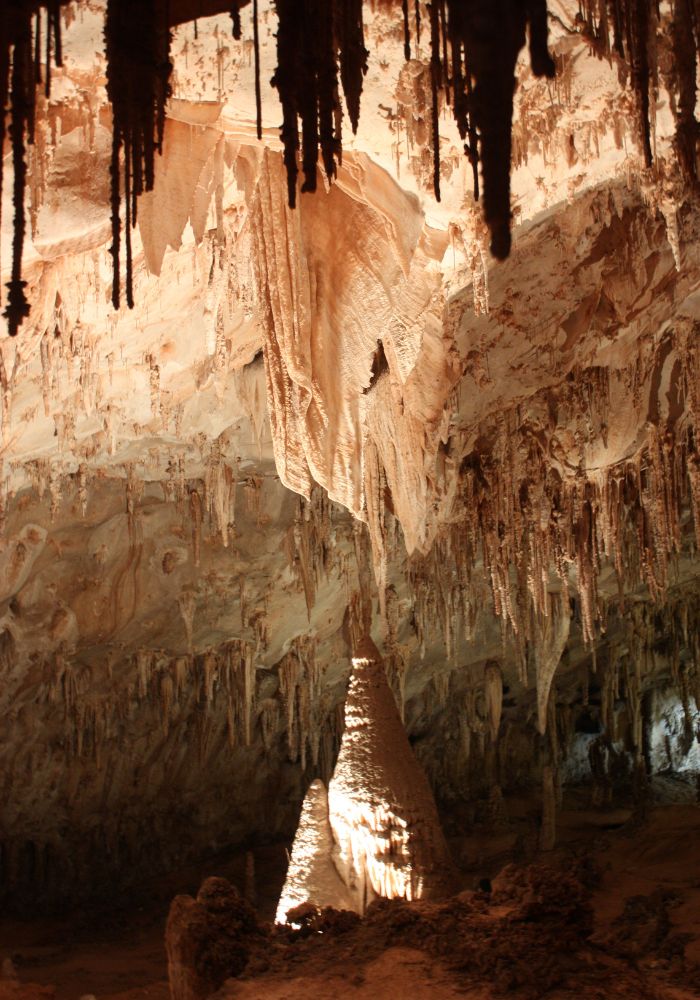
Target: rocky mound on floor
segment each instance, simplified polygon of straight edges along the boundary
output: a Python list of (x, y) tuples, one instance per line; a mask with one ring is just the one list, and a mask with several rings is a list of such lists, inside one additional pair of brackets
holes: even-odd
[[(330, 908), (300, 907), (295, 917), (296, 927), (260, 926), (255, 922), (239, 921), (238, 939), (232, 943), (230, 921), (219, 943), (199, 939), (198, 948), (224, 957), (230, 948), (232, 959), (227, 983), (225, 958), (217, 966), (220, 989), (217, 1000), (250, 995), (245, 988), (254, 986), (260, 997), (274, 984), (304, 976), (336, 978), (343, 968), (361, 977), (363, 969), (391, 948), (415, 949), (448, 972), (456, 987), (469, 996), (511, 996), (529, 1000), (540, 998), (603, 998), (610, 1000), (659, 1000), (663, 997), (693, 996), (700, 987), (700, 969), (684, 959), (682, 946), (671, 949), (673, 959), (670, 963), (667, 935), (648, 933), (649, 908), (642, 908), (640, 934), (644, 939), (644, 962), (638, 961), (638, 949), (630, 949), (635, 910), (632, 906), (619, 933), (598, 941), (594, 935), (591, 894), (599, 875), (587, 859), (572, 859), (562, 868), (541, 864), (506, 867), (494, 882), (474, 892), (465, 892), (438, 903), (380, 900), (369, 907), (364, 917)], [(201, 990), (214, 986), (213, 979), (188, 992), (181, 987), (186, 978), (180, 975), (178, 1000), (191, 1000), (209, 995)], [(233, 894), (235, 908), (244, 903)], [(673, 993), (676, 987), (692, 992)], [(213, 935), (220, 932), (211, 924)]]

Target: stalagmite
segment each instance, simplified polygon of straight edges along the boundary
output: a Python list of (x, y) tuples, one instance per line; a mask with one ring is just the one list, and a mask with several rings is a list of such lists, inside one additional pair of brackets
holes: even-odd
[(379, 651), (368, 637), (356, 646), (345, 710), (345, 726), (339, 754), (327, 791), (320, 779), (313, 782), (305, 799), (285, 885), (277, 910), (277, 921), (284, 921), (289, 908), (306, 903), (352, 909), (362, 913), (375, 897), (414, 899), (446, 893), (453, 869), (426, 776), (414, 758), (387, 680)]
[(287, 913), (302, 904), (308, 904), (318, 907), (331, 906), (336, 909), (354, 909), (354, 897), (342, 880), (334, 863), (333, 856), (336, 849), (329, 820), (328, 793), (325, 784), (319, 779), (314, 779), (305, 796), (292, 848), (288, 869), (276, 913), (276, 921), (283, 924), (288, 920)]
[(338, 758), (328, 790), (330, 824), (337, 847), (336, 863), (344, 881), (352, 893), (355, 909), (362, 913), (373, 897), (381, 896), (411, 899), (438, 895), (448, 887), (451, 865), (431, 791), (424, 773), (414, 758), (385, 674), (380, 654), (370, 639), (366, 638), (353, 652), (353, 667), (345, 708), (345, 729)]

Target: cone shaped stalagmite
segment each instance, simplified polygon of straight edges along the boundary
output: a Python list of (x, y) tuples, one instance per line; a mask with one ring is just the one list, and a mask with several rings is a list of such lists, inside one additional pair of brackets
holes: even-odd
[(304, 800), (287, 873), (277, 909), (276, 920), (281, 923), (285, 921), (290, 910), (307, 902), (318, 907), (331, 906), (337, 909), (351, 909), (354, 903), (333, 862), (333, 851), (334, 843), (328, 816), (328, 795), (326, 787), (320, 779), (316, 779), (310, 785)]
[(337, 864), (345, 881), (354, 892), (356, 907), (360, 912), (377, 896), (411, 898), (437, 895), (450, 884), (451, 864), (429, 783), (411, 748), (386, 676), (381, 656), (371, 638), (367, 637), (356, 647), (345, 709), (345, 729), (337, 762), (329, 787), (329, 808), (331, 827), (338, 846)]
[[(345, 728), (338, 759), (328, 790), (328, 816), (332, 841), (324, 833), (324, 820), (318, 813), (326, 799), (322, 783), (314, 781), (305, 800), (288, 875), (278, 909), (278, 919), (283, 919), (288, 907), (306, 900), (317, 904), (351, 908), (362, 912), (375, 897), (410, 899), (438, 895), (449, 887), (452, 867), (428, 780), (414, 756), (386, 677), (382, 659), (372, 640), (367, 637), (356, 647), (345, 709)], [(339, 875), (335, 899), (328, 870), (331, 854)], [(326, 858), (308, 857), (311, 844), (316, 852), (326, 854)]]

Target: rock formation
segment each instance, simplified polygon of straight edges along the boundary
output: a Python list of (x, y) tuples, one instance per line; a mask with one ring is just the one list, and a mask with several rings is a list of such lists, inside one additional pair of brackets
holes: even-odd
[(188, 896), (176, 896), (171, 905), (165, 935), (171, 1000), (203, 1000), (214, 992), (228, 979), (241, 973), (249, 960), (251, 945), (260, 934), (254, 912), (248, 903), (240, 897), (236, 889), (224, 879), (212, 876), (203, 883), (195, 899)]
[(325, 785), (321, 779), (315, 779), (310, 785), (303, 802), (284, 885), (277, 908), (276, 921), (281, 924), (288, 920), (294, 923), (294, 911), (299, 907), (311, 906), (319, 909), (330, 907), (340, 910), (353, 909), (354, 900), (334, 863), (335, 844), (329, 818), (328, 793)]
[(329, 818), (338, 849), (335, 859), (344, 880), (352, 890), (357, 908), (361, 913), (375, 896), (410, 899), (430, 896), (445, 890), (451, 871), (451, 866), (430, 787), (422, 769), (414, 757), (387, 680), (381, 657), (372, 640), (367, 637), (353, 650), (353, 665), (345, 708), (345, 727), (337, 760), (328, 789)]
[(454, 873), (428, 780), (414, 757), (387, 679), (381, 656), (372, 640), (367, 636), (355, 646), (345, 709), (345, 725), (339, 753), (328, 789), (319, 781), (312, 783), (305, 798), (286, 879), (277, 912), (277, 920), (283, 922), (294, 905), (306, 903), (363, 912), (375, 898), (425, 899), (446, 893)]

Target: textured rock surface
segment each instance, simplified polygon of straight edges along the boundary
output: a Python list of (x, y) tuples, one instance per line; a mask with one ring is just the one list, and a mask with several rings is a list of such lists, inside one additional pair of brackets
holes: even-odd
[(387, 681), (382, 659), (371, 639), (365, 638), (354, 647), (351, 673), (345, 709), (345, 725), (339, 753), (328, 789), (329, 818), (337, 848), (334, 860), (354, 898), (354, 908), (362, 913), (375, 897), (412, 899), (445, 894), (453, 874), (451, 862), (428, 781), (412, 752)]
[(176, 896), (172, 903), (165, 931), (165, 941), (168, 960), (168, 975), (172, 1000), (203, 1000), (217, 990), (226, 979), (239, 975), (248, 964), (251, 943), (259, 933), (255, 914), (251, 907), (225, 879), (212, 876), (203, 883), (195, 900), (187, 896)]
[(333, 907), (338, 910), (353, 909), (353, 900), (334, 863), (333, 854), (335, 845), (329, 819), (328, 794), (325, 784), (319, 779), (314, 779), (306, 793), (292, 847), (289, 865), (276, 913), (276, 922), (283, 923), (288, 919), (288, 913), (305, 904), (318, 908)]
[(344, 710), (344, 727), (339, 752), (327, 790), (321, 781), (312, 782), (304, 800), (289, 867), (277, 910), (277, 922), (282, 922), (301, 905), (353, 910), (362, 914), (376, 898), (429, 899), (445, 895), (454, 885), (455, 873), (443, 835), (430, 785), (410, 746), (387, 678), (384, 663), (374, 643), (367, 635), (353, 646), (352, 668)]

